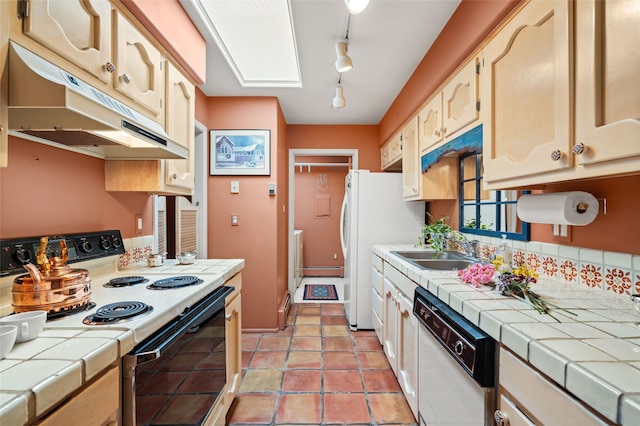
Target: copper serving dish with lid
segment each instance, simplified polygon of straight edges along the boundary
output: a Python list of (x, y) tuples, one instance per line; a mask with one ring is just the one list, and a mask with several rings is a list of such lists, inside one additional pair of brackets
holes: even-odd
[(47, 257), (48, 237), (42, 237), (36, 259), (39, 266), (29, 263), (23, 265), (29, 273), (15, 278), (12, 289), (12, 305), (15, 313), (38, 310), (45, 310), (50, 314), (54, 314), (78, 309), (90, 304), (91, 288), (91, 280), (87, 269), (71, 269), (67, 264), (68, 252), (65, 240), (60, 240), (60, 256)]

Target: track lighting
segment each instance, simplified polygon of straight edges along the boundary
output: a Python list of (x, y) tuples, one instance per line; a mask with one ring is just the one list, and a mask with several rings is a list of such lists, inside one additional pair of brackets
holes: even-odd
[(350, 14), (357, 14), (363, 11), (367, 6), (369, 2), (369, 0), (345, 0), (348, 9)]
[(335, 95), (332, 102), (332, 108), (335, 109), (340, 109), (345, 107), (346, 105), (346, 101), (343, 95), (343, 88), (342, 86), (339, 82), (336, 87)]
[(352, 60), (347, 54), (347, 45), (345, 41), (337, 42), (335, 46), (336, 50), (337, 58), (335, 64), (337, 72), (341, 73), (350, 70), (352, 67)]

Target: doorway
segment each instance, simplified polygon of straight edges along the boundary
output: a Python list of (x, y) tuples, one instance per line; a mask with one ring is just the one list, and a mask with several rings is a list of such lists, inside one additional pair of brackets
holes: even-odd
[[(294, 235), (295, 221), (295, 168), (296, 160), (305, 157), (324, 158), (347, 157), (352, 166), (352, 169), (358, 169), (358, 149), (289, 149), (289, 196), (288, 235), (288, 288), (293, 299), (296, 288), (295, 265), (295, 255), (296, 247)], [(340, 204), (343, 201), (339, 200)]]

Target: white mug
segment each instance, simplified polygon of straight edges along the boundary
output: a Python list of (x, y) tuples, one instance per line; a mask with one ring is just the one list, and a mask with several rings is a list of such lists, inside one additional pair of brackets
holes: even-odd
[(0, 324), (7, 325), (15, 325), (17, 328), (17, 334), (15, 343), (19, 343), (31, 340), (37, 337), (41, 332), (44, 326), (46, 320), (47, 312), (45, 311), (30, 311), (10, 315), (0, 318)]

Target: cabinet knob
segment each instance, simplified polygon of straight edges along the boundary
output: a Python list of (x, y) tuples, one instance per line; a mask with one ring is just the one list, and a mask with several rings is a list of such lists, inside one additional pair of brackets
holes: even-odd
[(559, 149), (555, 149), (557, 150), (552, 151), (550, 156), (553, 161), (559, 161), (562, 157), (563, 154), (562, 153)]
[(120, 76), (120, 81), (126, 84), (129, 84), (131, 81), (130, 77), (126, 74), (124, 74)]
[(227, 315), (226, 313), (225, 318), (227, 321), (231, 321), (232, 319), (232, 314), (230, 313), (228, 314)]
[(4, 128), (1, 124), (0, 126), (0, 134), (3, 134), (4, 132)]
[(446, 127), (444, 126), (441, 127), (442, 134), (446, 134)]
[(494, 413), (494, 418), (496, 426), (506, 426), (510, 425), (508, 417), (505, 413), (500, 410), (496, 410)]
[(434, 132), (435, 137), (436, 136), (440, 136), (440, 132), (437, 128)]
[(114, 73), (116, 70), (116, 68), (114, 64), (110, 62), (108, 62), (104, 65), (103, 66), (103, 70), (109, 73)]
[(172, 180), (176, 180), (177, 178), (177, 174), (178, 173), (174, 172), (170, 175), (170, 179)]
[(582, 143), (578, 143), (573, 146), (572, 152), (576, 155), (581, 155), (589, 148)]

